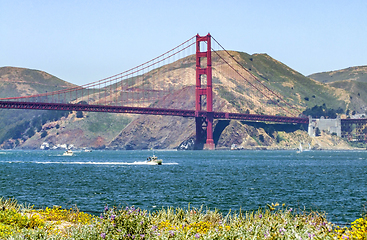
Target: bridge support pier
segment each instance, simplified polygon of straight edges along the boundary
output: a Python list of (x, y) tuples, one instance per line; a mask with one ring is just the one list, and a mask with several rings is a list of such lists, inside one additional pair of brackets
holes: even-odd
[(211, 117), (207, 118), (201, 117), (195, 117), (196, 129), (196, 138), (195, 149), (214, 150), (215, 146), (213, 138), (213, 118)]
[(206, 123), (205, 118), (201, 117), (195, 117), (196, 133), (196, 140), (194, 149), (196, 150), (200, 150), (203, 149), (204, 143), (206, 141), (205, 137), (206, 138), (205, 134), (206, 132)]
[(207, 123), (207, 136), (206, 143), (204, 145), (204, 149), (207, 150), (215, 150), (215, 146), (213, 136), (213, 112), (207, 113), (208, 114), (206, 119)]
[[(214, 150), (215, 146), (213, 138), (213, 104), (212, 81), (212, 70), (211, 47), (211, 35), (207, 34), (206, 36), (196, 36), (196, 107), (195, 105), (196, 113), (196, 146), (200, 146), (203, 142), (204, 134), (204, 129), (206, 126), (206, 142), (204, 145), (204, 149), (210, 150)], [(202, 101), (202, 96), (206, 96), (206, 113), (205, 122), (202, 117), (199, 120), (198, 114), (202, 109), (202, 105), (205, 105)], [(200, 51), (200, 42), (205, 42), (207, 46), (206, 51)], [(206, 59), (206, 63), (201, 63), (201, 58)], [(202, 80), (202, 76), (206, 76), (206, 83), (204, 77)]]

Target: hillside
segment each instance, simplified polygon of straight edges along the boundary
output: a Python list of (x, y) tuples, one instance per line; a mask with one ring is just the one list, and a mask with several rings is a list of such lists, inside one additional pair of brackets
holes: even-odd
[[(0, 67), (0, 98), (29, 95), (73, 87), (74, 85), (42, 71), (22, 68), (8, 67)], [(0, 145), (3, 141), (16, 136), (20, 137), (21, 133), (17, 133), (16, 129), (27, 130), (22, 127), (28, 121), (41, 114), (44, 111), (24, 110), (14, 110), (0, 109), (0, 122), (2, 123), (0, 126)]]
[[(119, 132), (130, 122), (131, 116), (125, 116), (114, 114), (92, 113), (84, 113), (82, 118), (78, 118), (75, 113), (59, 111), (26, 110), (4, 109), (0, 109), (0, 147), (7, 149), (16, 147), (26, 149), (38, 149), (43, 142), (48, 142), (52, 145), (63, 144), (73, 144), (78, 147), (89, 147), (99, 148), (108, 144), (115, 136), (115, 134)], [(7, 67), (2, 67), (0, 70), (0, 98), (31, 95), (41, 93), (64, 89), (76, 86), (42, 71), (21, 68)]]
[(350, 67), (345, 69), (333, 71), (324, 72), (312, 74), (308, 76), (308, 77), (318, 81), (322, 83), (329, 83), (341, 81), (354, 81), (367, 83), (367, 66), (357, 66), (355, 67)]
[(310, 75), (309, 77), (322, 83), (325, 83), (330, 86), (338, 89), (342, 89), (349, 93), (349, 101), (350, 105), (347, 106), (347, 109), (363, 114), (367, 113), (367, 66), (360, 66), (358, 67), (352, 67), (340, 70), (318, 73)]
[[(93, 113), (84, 112), (81, 116), (76, 113), (64, 113), (55, 117), (51, 115), (38, 120), (45, 113), (41, 111), (7, 110), (0, 110), (9, 115), (0, 120), (3, 123), (14, 124), (3, 128), (7, 134), (21, 126), (22, 130), (16, 136), (4, 134), (2, 148), (22, 148), (33, 149), (38, 148), (43, 142), (47, 142), (52, 146), (60, 144), (72, 144), (79, 148), (85, 147), (117, 149), (173, 149), (177, 148), (186, 149), (192, 149), (195, 136), (195, 119), (164, 116)], [(352, 107), (365, 102), (364, 98), (358, 96), (350, 98), (351, 94), (347, 89), (342, 89), (322, 83), (304, 76), (266, 54), (255, 54), (251, 55), (241, 52), (230, 52), (230, 54), (248, 70), (237, 67), (238, 75), (216, 56), (213, 57), (214, 111), (245, 112), (260, 114), (288, 115), (291, 113), (296, 116), (308, 107), (325, 104), (329, 107), (334, 109)], [(324, 146), (347, 146), (340, 143), (325, 145), (320, 137), (320, 143), (309, 138), (302, 125), (277, 125), (255, 126), (250, 123), (234, 121), (215, 121), (214, 138), (217, 149), (228, 149), (234, 145), (238, 148), (253, 149), (293, 149), (298, 147), (299, 142), (310, 143), (316, 150)], [(157, 79), (157, 81), (144, 84), (154, 84), (155, 88), (162, 89), (170, 88), (170, 94), (149, 105), (167, 108), (194, 109), (195, 103), (195, 56), (190, 56), (149, 72), (150, 79)], [(24, 68), (23, 72), (16, 68), (1, 69), (0, 76), (1, 84), (10, 89), (7, 96), (4, 91), (0, 97), (39, 93), (43, 91), (50, 91), (70, 86), (65, 82), (43, 72), (32, 70), (30, 75)], [(284, 99), (286, 103), (268, 91), (266, 86)], [(233, 60), (225, 55), (221, 56), (228, 62), (233, 63)], [(13, 76), (14, 83), (10, 85), (9, 76)], [(29, 120), (19, 119), (24, 115)], [(36, 126), (41, 120), (42, 126)], [(262, 91), (254, 90), (254, 86)], [(285, 110), (280, 109), (280, 104)]]
[(62, 80), (45, 72), (36, 70), (22, 68), (8, 67), (0, 67), (0, 94), (1, 98), (4, 98), (18, 96), (24, 96), (29, 95), (54, 91), (73, 87), (75, 85)]
[[(312, 107), (315, 105), (324, 103), (331, 108), (336, 108), (340, 107), (345, 108), (346, 104), (347, 93), (343, 91), (337, 91), (333, 88), (306, 77), (266, 54), (257, 54), (249, 55), (245, 53), (230, 52), (245, 68), (249, 69), (251, 73), (258, 77), (259, 80), (270, 89), (274, 91), (289, 103), (302, 112), (306, 107)], [(229, 80), (236, 84), (232, 88), (227, 81), (223, 80), (218, 92), (220, 96), (224, 97), (220, 90), (222, 88), (231, 90), (238, 98), (237, 103), (242, 105), (239, 100), (246, 98), (249, 103), (250, 113), (253, 108), (255, 113), (274, 114), (279, 113), (279, 108), (273, 104), (261, 94), (256, 91), (243, 80), (236, 77), (235, 82), (230, 78)], [(256, 84), (266, 95), (271, 95), (268, 91), (264, 90), (263, 86)], [(250, 76), (248, 76), (252, 83), (258, 83)], [(279, 99), (272, 97), (273, 100), (277, 102)], [(285, 108), (289, 107), (280, 101)], [(240, 71), (245, 76), (246, 72)]]
[[(324, 103), (328, 106), (336, 109), (340, 107), (345, 109), (348, 103), (349, 97), (348, 93), (320, 83), (304, 76), (265, 54), (259, 54), (249, 55), (245, 53), (231, 52), (231, 54), (265, 85), (274, 90), (297, 109), (302, 112), (306, 107), (312, 107), (317, 104), (321, 105)], [(110, 143), (109, 147), (113, 149), (139, 149), (162, 148), (175, 148), (192, 149), (195, 136), (194, 121), (175, 117), (139, 116)], [(255, 91), (250, 84), (259, 84), (249, 72), (238, 68), (239, 73), (247, 79), (242, 79), (224, 64), (220, 62), (213, 66), (214, 102), (214, 110), (219, 111), (246, 112), (261, 114), (287, 114), (262, 94)], [(226, 125), (222, 126), (215, 121), (214, 139), (217, 147), (229, 149), (234, 143), (241, 148), (284, 148), (289, 149), (298, 147), (299, 142), (287, 140), (288, 144), (283, 144), (282, 140), (293, 138), (291, 133), (287, 133), (287, 137), (277, 139), (277, 133), (267, 133), (264, 129), (251, 127), (244, 123), (233, 121)], [(159, 86), (166, 84), (176, 87), (179, 82), (189, 85), (191, 79), (195, 79), (194, 58), (190, 57), (177, 61), (159, 72), (161, 82), (155, 83)], [(194, 86), (176, 91), (154, 105), (167, 108), (194, 106)], [(307, 133), (303, 130), (305, 141), (308, 141)], [(295, 131), (303, 127), (296, 126)], [(280, 103), (283, 107), (288, 108), (285, 104)], [(227, 57), (226, 61), (234, 62)], [(287, 108), (291, 113), (296, 111)], [(285, 132), (281, 128), (278, 133)], [(218, 60), (214, 58), (213, 62)], [(278, 100), (274, 98), (275, 103)]]

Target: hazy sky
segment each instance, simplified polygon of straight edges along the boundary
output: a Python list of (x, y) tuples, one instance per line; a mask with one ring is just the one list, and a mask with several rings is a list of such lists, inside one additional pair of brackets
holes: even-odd
[(165, 52), (197, 34), (206, 35), (209, 31), (226, 49), (241, 51), (251, 54), (256, 53), (266, 53), (304, 75), (325, 71), (336, 70), (354, 66), (367, 65), (367, 1), (363, 0), (267, 0), (237, 1), (231, 0), (217, 1), (213, 0), (149, 1), (135, 0), (127, 1), (107, 0), (103, 1), (45, 0), (22, 1), (18, 0), (0, 0), (0, 67), (5, 66), (23, 67), (45, 71), (62, 79), (77, 84), (83, 84), (101, 79), (127, 70), (151, 59)]

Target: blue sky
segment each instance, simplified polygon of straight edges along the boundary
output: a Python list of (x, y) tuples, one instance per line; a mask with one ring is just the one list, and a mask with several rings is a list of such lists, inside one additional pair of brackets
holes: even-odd
[(151, 59), (178, 45), (196, 34), (205, 35), (209, 32), (225, 49), (246, 52), (250, 54), (259, 53), (266, 53), (304, 75), (356, 66), (367, 65), (367, 33), (365, 24), (367, 23), (367, 1), (351, 0), (347, 1), (335, 0), (295, 0), (273, 1), (267, 0), (249, 1), (245, 0), (241, 1), (228, 0), (222, 1), (211, 0), (163, 1), (123, 0), (117, 1), (35, 0), (31, 1), (11, 0), (0, 0), (0, 67), (5, 66), (23, 67), (45, 71), (62, 79), (77, 84), (83, 84), (101, 79), (127, 70)]

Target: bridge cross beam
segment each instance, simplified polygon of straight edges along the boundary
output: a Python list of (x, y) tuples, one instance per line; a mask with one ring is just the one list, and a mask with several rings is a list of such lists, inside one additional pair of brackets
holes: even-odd
[[(206, 142), (203, 149), (214, 150), (215, 146), (213, 138), (213, 101), (212, 78), (212, 68), (211, 45), (211, 35), (207, 34), (206, 36), (202, 36), (196, 35), (196, 88), (195, 92), (196, 96), (196, 102), (195, 106), (196, 116), (196, 145), (199, 146), (202, 142), (205, 136), (203, 135), (205, 134), (204, 127), (206, 130)], [(206, 98), (206, 112), (205, 123), (199, 116), (199, 112), (203, 110), (203, 96), (207, 97)], [(200, 46), (201, 42), (205, 42), (207, 46), (206, 51), (201, 51)], [(203, 84), (204, 76), (206, 76), (206, 83)], [(201, 60), (206, 58), (206, 62)]]

